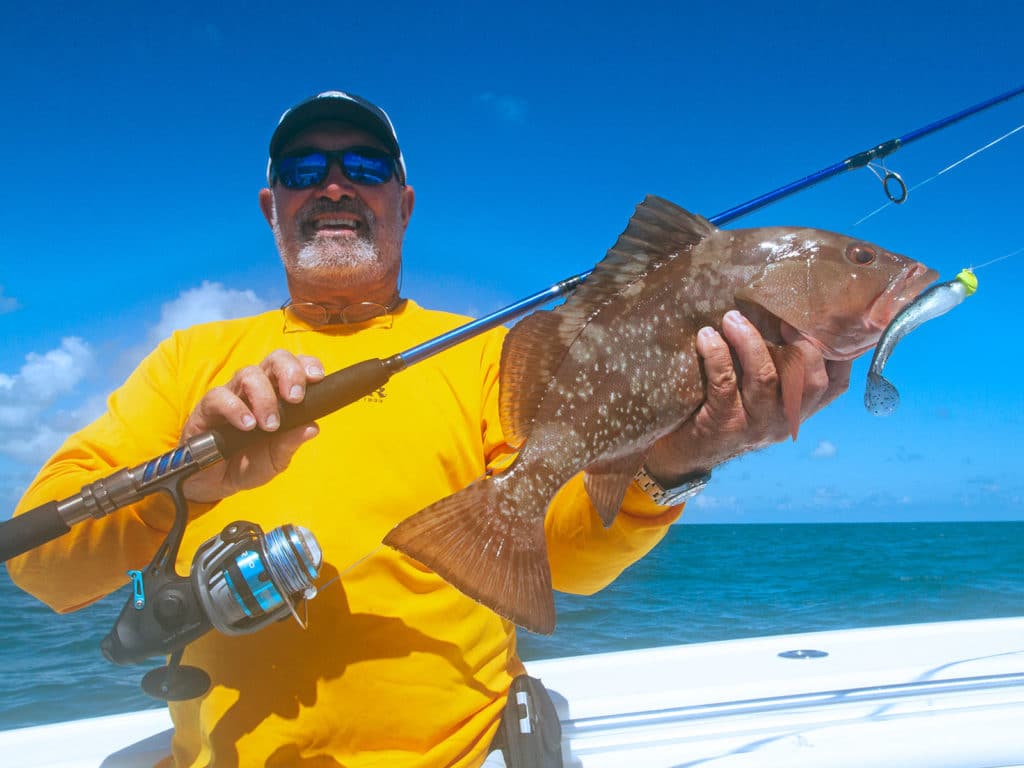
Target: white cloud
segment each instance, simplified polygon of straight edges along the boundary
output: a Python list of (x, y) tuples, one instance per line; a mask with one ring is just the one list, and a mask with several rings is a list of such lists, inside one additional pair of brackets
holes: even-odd
[(815, 489), (811, 498), (811, 505), (816, 508), (833, 509), (848, 509), (854, 507), (854, 502), (845, 489), (840, 489), (833, 487), (819, 487)]
[[(28, 466), (38, 467), (56, 450), (68, 435), (93, 420), (103, 412), (107, 393), (120, 384), (130, 371), (158, 342), (176, 330), (204, 322), (233, 318), (264, 311), (271, 306), (252, 291), (227, 289), (221, 284), (204, 281), (199, 287), (184, 291), (175, 299), (162, 305), (160, 320), (147, 330), (145, 339), (125, 353), (120, 365), (106, 366), (103, 371), (98, 371), (92, 345), (76, 337), (64, 338), (58, 348), (42, 353), (29, 353), (20, 369), (13, 373), (0, 372), (0, 456)], [(109, 377), (87, 390), (85, 384), (87, 378), (96, 371)]]
[(815, 458), (832, 458), (836, 456), (838, 452), (836, 445), (828, 440), (821, 440), (811, 453), (811, 456)]
[(114, 369), (114, 377), (119, 380), (110, 386), (120, 383), (157, 344), (175, 331), (208, 322), (230, 319), (261, 313), (271, 308), (272, 304), (260, 298), (251, 290), (239, 290), (229, 289), (217, 282), (203, 281), (200, 286), (183, 291), (177, 298), (162, 305), (160, 319), (148, 329), (145, 339), (124, 351)]
[(184, 291), (173, 301), (165, 303), (162, 307), (160, 321), (150, 330), (149, 337), (151, 341), (157, 342), (169, 336), (175, 331), (206, 322), (236, 318), (262, 312), (270, 308), (269, 304), (256, 296), (252, 290), (236, 290), (225, 288), (221, 283), (204, 281), (199, 287)]
[(63, 338), (60, 347), (41, 354), (31, 353), (26, 356), (25, 363), (15, 374), (0, 373), (0, 454), (19, 461), (37, 463), (49, 456), (59, 445), (70, 430), (79, 427), (95, 414), (83, 412), (80, 405), (68, 407), (63, 400), (73, 395), (81, 382), (95, 367), (94, 353), (89, 344), (76, 337)]
[(722, 509), (734, 510), (738, 508), (738, 500), (736, 496), (723, 496), (711, 495), (707, 493), (701, 493), (692, 499), (690, 505), (698, 508), (702, 510), (724, 510)]

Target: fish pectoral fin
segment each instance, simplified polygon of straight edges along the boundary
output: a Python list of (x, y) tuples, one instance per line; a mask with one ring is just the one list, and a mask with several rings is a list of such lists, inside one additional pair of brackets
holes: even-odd
[(510, 444), (519, 446), (529, 437), (534, 416), (558, 367), (579, 331), (579, 327), (572, 327), (565, 322), (562, 316), (551, 311), (538, 311), (518, 322), (506, 337), (502, 348), (500, 368), (499, 411), (501, 425)]
[(584, 475), (584, 486), (601, 520), (606, 528), (612, 524), (621, 508), (625, 495), (637, 472), (645, 460), (645, 453), (620, 459), (614, 462), (595, 465), (587, 468)]
[(500, 493), (494, 477), (486, 477), (418, 512), (400, 523), (385, 536), (384, 543), (425, 565), (466, 595), (520, 626), (535, 633), (550, 634), (555, 628), (555, 610), (543, 523), (543, 510), (533, 516), (502, 508)]
[(777, 345), (769, 344), (768, 349), (774, 362), (780, 383), (783, 410), (789, 426), (792, 439), (796, 441), (801, 423), (802, 401), (805, 379), (805, 371), (803, 353), (798, 347), (791, 345)]

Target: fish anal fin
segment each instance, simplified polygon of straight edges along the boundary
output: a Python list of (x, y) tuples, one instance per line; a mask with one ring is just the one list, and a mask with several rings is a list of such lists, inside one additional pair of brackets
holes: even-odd
[(466, 595), (520, 626), (535, 633), (550, 634), (555, 628), (555, 611), (542, 514), (534, 525), (525, 516), (503, 513), (497, 508), (500, 500), (494, 478), (486, 477), (424, 509), (400, 523), (385, 536), (384, 543), (425, 565)]
[(803, 354), (798, 347), (791, 345), (779, 345), (769, 344), (768, 348), (774, 362), (779, 379), (784, 413), (789, 426), (792, 439), (796, 441), (801, 423), (802, 399), (805, 381), (805, 370)]
[(508, 334), (502, 348), (500, 368), (499, 406), (501, 423), (506, 439), (513, 445), (519, 446), (529, 437), (533, 418), (555, 372), (578, 333), (578, 328), (568, 328), (562, 316), (550, 311), (538, 311), (518, 322)]
[(584, 485), (598, 515), (606, 528), (610, 526), (617, 515), (629, 486), (632, 482), (636, 473), (644, 462), (645, 454), (637, 454), (607, 462), (600, 463), (588, 467), (584, 475)]

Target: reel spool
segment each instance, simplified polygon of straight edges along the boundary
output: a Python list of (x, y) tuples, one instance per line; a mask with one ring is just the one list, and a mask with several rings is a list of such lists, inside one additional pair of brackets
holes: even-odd
[(259, 526), (242, 521), (229, 525), (217, 536), (203, 544), (197, 552), (192, 565), (191, 577), (201, 603), (212, 625), (226, 635), (238, 635), (254, 632), (272, 621), (285, 618), (289, 612), (304, 629), (306, 623), (297, 613), (294, 600), (299, 597), (311, 600), (318, 593), (312, 582), (317, 578), (322, 556), (318, 543), (311, 532), (304, 528), (287, 524), (273, 530), (264, 537)]

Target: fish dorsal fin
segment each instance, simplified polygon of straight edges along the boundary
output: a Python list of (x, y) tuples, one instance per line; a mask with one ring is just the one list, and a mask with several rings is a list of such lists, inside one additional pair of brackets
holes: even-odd
[(557, 311), (582, 317), (581, 328), (595, 310), (620, 293), (624, 288), (663, 264), (686, 253), (694, 246), (718, 230), (709, 221), (657, 196), (649, 195), (637, 207), (626, 229), (586, 281)]
[(509, 442), (518, 446), (529, 437), (534, 417), (550, 381), (572, 344), (596, 312), (632, 284), (659, 266), (688, 252), (692, 247), (717, 230), (710, 222), (660, 197), (648, 196), (637, 207), (626, 229), (584, 283), (560, 306), (553, 310), (536, 312), (515, 325), (507, 337), (502, 350), (500, 394), (500, 410), (502, 427)]

